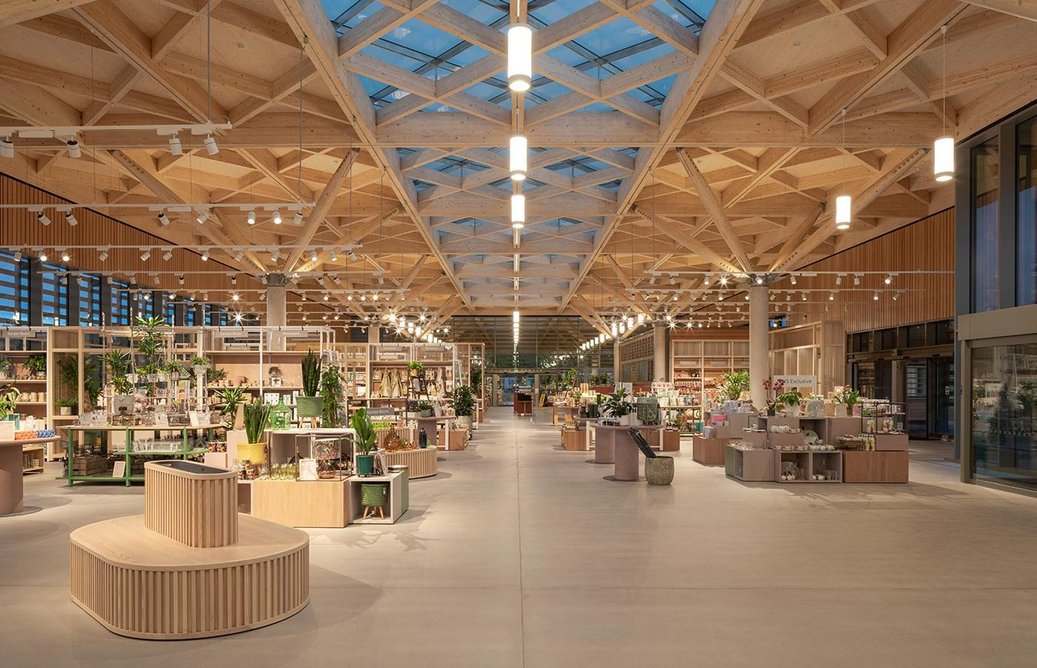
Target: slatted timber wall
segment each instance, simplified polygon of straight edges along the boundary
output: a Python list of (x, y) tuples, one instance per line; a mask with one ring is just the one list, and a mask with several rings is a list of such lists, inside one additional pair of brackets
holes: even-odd
[(237, 475), (232, 471), (223, 475), (217, 474), (201, 477), (182, 475), (172, 469), (148, 462), (145, 466), (145, 524), (147, 528), (191, 547), (221, 547), (238, 542)]
[[(810, 293), (810, 304), (794, 303), (800, 298), (794, 294), (789, 325), (799, 325), (807, 322), (834, 320), (843, 322), (848, 333), (954, 318), (954, 281), (952, 275), (899, 275), (888, 289), (881, 276), (863, 276), (861, 287), (870, 291), (857, 293), (836, 293), (834, 302), (827, 302), (827, 293)], [(910, 270), (954, 271), (955, 211), (951, 208), (802, 268), (803, 271), (826, 271), (847, 272), (841, 287), (853, 287), (852, 272), (857, 271), (892, 272)], [(828, 289), (835, 288), (835, 276), (802, 277), (794, 287), (788, 279), (775, 283), (776, 288), (794, 290), (815, 288)], [(905, 289), (896, 302), (887, 290), (896, 288)], [(871, 290), (881, 289), (879, 301), (873, 301)]]

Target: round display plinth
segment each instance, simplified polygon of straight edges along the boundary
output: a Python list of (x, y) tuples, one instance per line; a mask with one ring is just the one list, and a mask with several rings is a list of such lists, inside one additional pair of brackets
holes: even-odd
[(142, 639), (188, 639), (227, 635), (268, 625), (294, 615), (309, 603), (309, 537), (305, 532), (244, 515), (239, 516), (238, 543), (221, 547), (193, 548), (145, 528), (143, 515), (120, 518), (85, 526), (71, 533), (71, 599), (110, 631), (125, 636)]

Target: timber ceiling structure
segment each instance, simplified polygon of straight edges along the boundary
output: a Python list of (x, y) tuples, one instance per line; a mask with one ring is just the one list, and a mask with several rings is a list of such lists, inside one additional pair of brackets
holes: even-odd
[[(209, 250), (214, 260), (259, 280), (268, 272), (301, 273), (292, 295), (329, 289), (320, 274), (335, 278), (332, 301), (355, 315), (376, 316), (386, 304), (350, 298), (362, 290), (399, 289), (391, 301), (399, 312), (426, 310), (437, 325), (456, 315), (541, 314), (578, 315), (603, 333), (618, 313), (680, 314), (700, 296), (705, 272), (782, 273), (899, 227), (951, 204), (953, 186), (932, 179), (931, 148), (942, 133), (964, 137), (1033, 99), (1037, 85), (1037, 1), (1005, 0), (528, 0), (528, 19), (533, 31), (533, 88), (520, 98), (509, 92), (504, 72), (509, 3), (490, 0), (5, 0), (0, 6), (0, 126), (90, 126), (78, 134), (83, 156), (75, 160), (60, 139), (14, 139), (14, 158), (0, 160), (0, 171), (167, 240), (181, 252)], [(509, 218), (508, 137), (518, 128), (530, 139), (526, 228), (513, 232)], [(181, 133), (183, 155), (172, 155), (167, 137), (132, 125), (230, 123), (214, 135), (220, 150), (210, 156), (199, 137)], [(20, 210), (4, 218), (0, 247), (29, 244), (65, 223), (29, 234), (36, 215)], [(225, 204), (204, 225), (182, 212), (163, 225), (146, 205), (172, 202)], [(251, 202), (304, 205), (302, 221), (275, 225), (266, 209), (251, 226), (245, 214)], [(832, 201), (843, 192), (855, 195), (853, 228), (836, 234)], [(137, 263), (105, 270), (142, 271)]]

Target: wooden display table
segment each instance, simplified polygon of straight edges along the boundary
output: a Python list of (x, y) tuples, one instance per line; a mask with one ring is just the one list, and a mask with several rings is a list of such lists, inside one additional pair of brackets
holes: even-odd
[(451, 438), (449, 422), (453, 420), (453, 417), (443, 416), (433, 416), (429, 417), (419, 417), (415, 418), (417, 425), (415, 432), (415, 441), (416, 443), (421, 429), (425, 430), (427, 437), (427, 443), (428, 447), (439, 447), (439, 424), (443, 423), (446, 436), (444, 446), (449, 451)]
[(599, 418), (574, 417), (574, 422), (576, 423), (579, 430), (583, 435), (584, 441), (584, 445), (583, 449), (588, 451), (592, 449), (592, 428), (594, 424), (596, 424)]
[[(640, 450), (634, 441), (630, 431), (630, 427), (624, 427), (615, 432), (614, 449), (614, 480), (619, 481), (638, 481), (640, 477)], [(643, 433), (662, 430), (662, 426), (653, 426), (641, 425), (634, 428)]]
[(729, 476), (743, 481), (774, 482), (774, 450), (762, 448), (741, 448), (730, 444), (725, 447), (725, 473)]
[(724, 446), (730, 442), (730, 439), (707, 438), (699, 436), (694, 436), (692, 440), (692, 457), (695, 462), (708, 466), (719, 466), (724, 465)]
[(30, 445), (52, 443), (58, 441), (57, 437), (41, 439), (30, 439), (6, 441), (0, 441), (0, 515), (16, 513), (20, 512), (24, 509), (23, 500), (24, 488), (23, 479), (24, 445)]
[(407, 466), (409, 479), (421, 478), (435, 476), (438, 471), (437, 457), (438, 451), (433, 448), (424, 448), (426, 449), (406, 450), (382, 453), (386, 466), (401, 465)]
[(899, 433), (873, 433), (875, 444), (875, 450), (880, 451), (908, 451), (909, 447), (909, 438), (907, 434)]
[(856, 451), (848, 450), (843, 452), (843, 481), (847, 483), (907, 483), (909, 474), (909, 454), (906, 450), (900, 451)]
[(563, 429), (560, 430), (561, 438), (561, 443), (565, 451), (585, 451), (585, 434), (579, 430)]
[(251, 514), (256, 517), (291, 527), (320, 528), (341, 528), (347, 526), (350, 516), (349, 499), (346, 478), (335, 480), (299, 481), (291, 480), (254, 480), (251, 484)]
[[(409, 508), (409, 486), (408, 475), (402, 471), (379, 476), (353, 476), (348, 478), (351, 514), (351, 522), (355, 524), (394, 524)], [(385, 517), (363, 517), (363, 507), (361, 501), (361, 485), (366, 484), (377, 484), (382, 483), (389, 485), (387, 509)]]
[[(77, 529), (71, 533), (70, 592), (72, 600), (113, 633), (141, 639), (187, 639), (224, 635), (269, 625), (295, 614), (309, 603), (309, 536), (302, 531), (238, 513), (223, 500), (210, 506), (201, 502), (216, 489), (215, 480), (233, 480), (234, 473), (183, 461), (149, 462), (144, 469), (160, 483), (145, 485), (146, 515), (126, 517), (100, 522)], [(194, 547), (169, 536), (196, 540), (215, 535), (229, 540), (231, 531), (210, 532), (207, 527), (229, 527), (237, 525), (236, 541), (215, 547)], [(196, 510), (203, 523), (200, 527), (189, 519)]]

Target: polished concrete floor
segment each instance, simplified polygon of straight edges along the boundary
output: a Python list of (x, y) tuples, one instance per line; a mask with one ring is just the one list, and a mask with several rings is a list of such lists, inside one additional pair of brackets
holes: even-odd
[(283, 624), (223, 639), (161, 643), (123, 639), (104, 630), (68, 600), (68, 533), (76, 527), (101, 519), (143, 512), (142, 489), (97, 486), (68, 489), (49, 476), (27, 477), (27, 503), (35, 512), (0, 520), (0, 666), (185, 666), (467, 666), (1019, 666), (1037, 663), (1037, 567), (1037, 499), (961, 484), (936, 445), (920, 449), (907, 486), (741, 484), (725, 479), (721, 469), (698, 466), (683, 451), (671, 488), (603, 480), (611, 468), (587, 463), (588, 454), (558, 451), (556, 430), (496, 409), (464, 453), (442, 453), (439, 477), (412, 483), (411, 510), (396, 526), (312, 531), (312, 603)]

